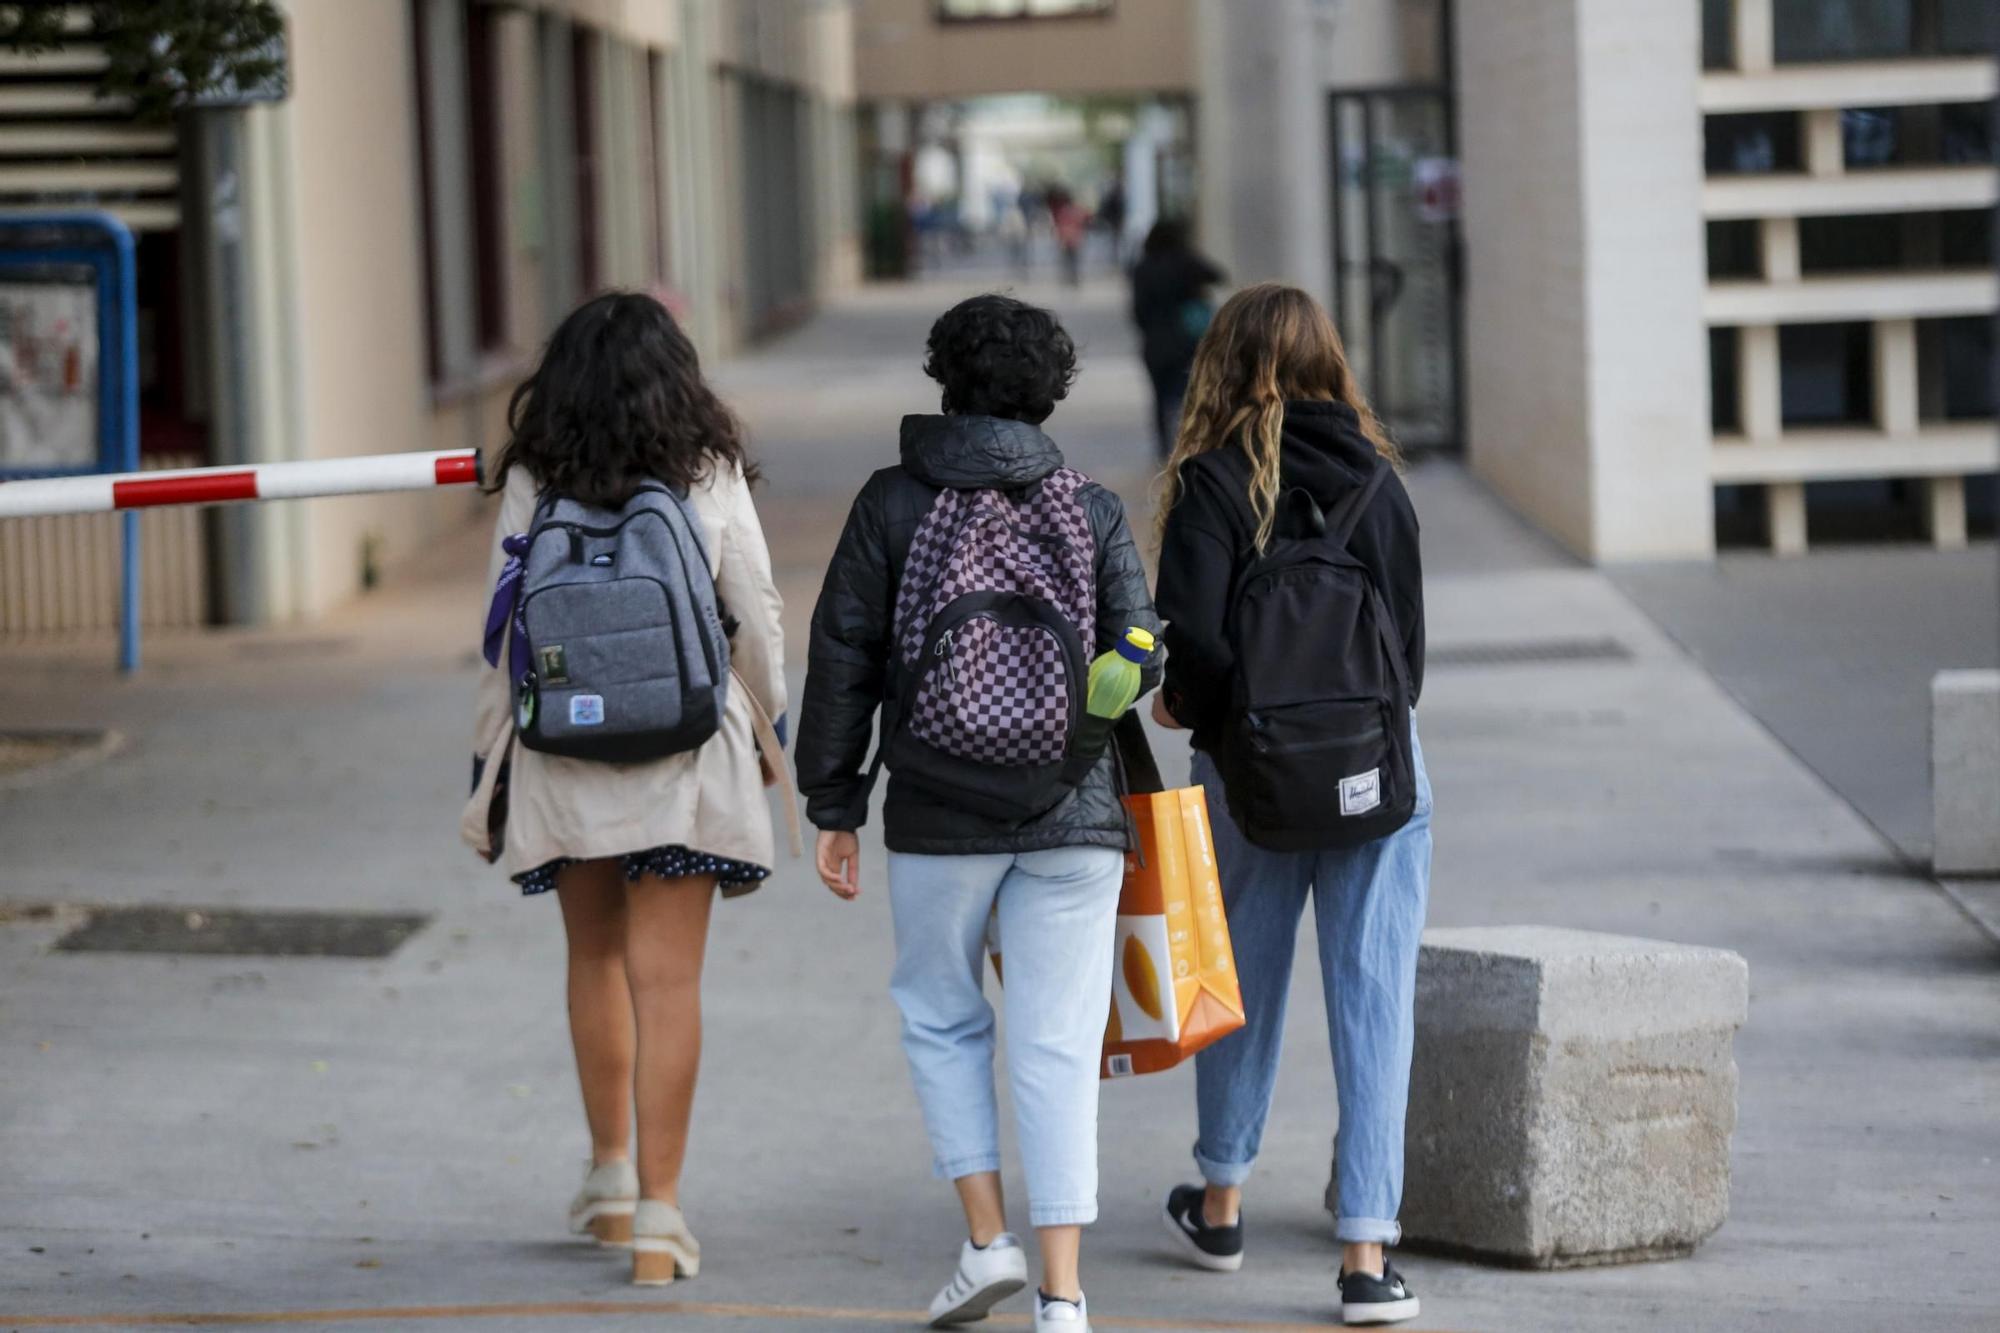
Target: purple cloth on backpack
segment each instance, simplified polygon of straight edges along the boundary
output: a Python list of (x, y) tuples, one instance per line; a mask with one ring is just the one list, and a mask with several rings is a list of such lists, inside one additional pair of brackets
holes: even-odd
[(530, 658), (521, 594), (529, 536), (524, 533), (504, 537), (501, 546), (507, 558), (497, 581), (486, 622), (484, 636), (484, 657), (490, 667), (499, 666), (502, 641), (508, 640), (510, 677), (517, 687), (529, 674)]

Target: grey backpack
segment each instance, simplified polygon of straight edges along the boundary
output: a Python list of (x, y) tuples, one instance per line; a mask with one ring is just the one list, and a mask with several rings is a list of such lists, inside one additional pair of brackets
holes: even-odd
[(543, 498), (525, 538), (510, 539), (521, 562), (513, 629), (518, 736), (528, 749), (575, 758), (617, 762), (652, 760), (697, 748), (719, 729), (730, 673), (727, 617), (718, 597), (702, 541), (699, 521), (686, 497), (658, 484), (646, 484), (620, 509), (610, 511), (560, 497)]

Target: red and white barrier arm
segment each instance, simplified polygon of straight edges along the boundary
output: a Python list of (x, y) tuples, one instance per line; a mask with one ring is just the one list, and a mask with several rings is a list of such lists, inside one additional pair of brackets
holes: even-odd
[(248, 467), (218, 467), (0, 482), (0, 518), (117, 511), (170, 505), (200, 505), (401, 491), (476, 484), (483, 478), (479, 453), (472, 450), (432, 453), (413, 453), (272, 463)]

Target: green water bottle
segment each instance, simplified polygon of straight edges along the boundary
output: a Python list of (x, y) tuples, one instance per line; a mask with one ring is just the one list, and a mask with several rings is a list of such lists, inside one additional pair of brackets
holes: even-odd
[(1144, 628), (1129, 628), (1113, 650), (1103, 654), (1092, 663), (1088, 673), (1087, 713), (1101, 718), (1114, 720), (1127, 711), (1137, 700), (1141, 687), (1141, 668), (1155, 650), (1155, 637)]

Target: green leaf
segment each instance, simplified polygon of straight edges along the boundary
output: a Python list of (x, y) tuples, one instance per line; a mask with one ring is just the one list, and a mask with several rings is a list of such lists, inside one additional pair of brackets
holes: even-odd
[[(89, 6), (92, 27), (86, 38), (103, 46), (108, 65), (97, 86), (100, 98), (130, 101), (138, 119), (163, 120), (201, 97), (227, 91), (266, 85), (283, 77), (284, 61), (275, 56), (284, 35), (283, 17), (273, 0), (97, 0)], [(0, 3), (0, 47), (35, 55), (61, 46), (73, 36), (65, 30), (65, 6), (28, 3)]]

